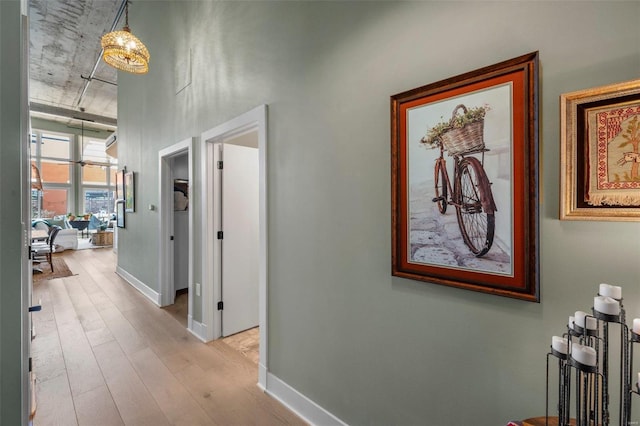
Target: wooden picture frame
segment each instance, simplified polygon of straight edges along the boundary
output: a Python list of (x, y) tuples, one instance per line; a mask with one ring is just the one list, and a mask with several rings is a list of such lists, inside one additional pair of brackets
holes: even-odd
[(538, 51), (395, 95), (391, 97), (392, 274), (396, 276), (535, 302), (539, 302), (538, 185)]
[(124, 172), (124, 190), (125, 212), (135, 212), (135, 182), (134, 171)]
[(125, 228), (125, 204), (124, 200), (118, 200), (116, 203), (116, 223), (118, 228)]
[(125, 171), (123, 168), (122, 170), (118, 170), (116, 173), (116, 200), (124, 199), (124, 179)]
[(561, 173), (560, 220), (640, 221), (640, 79), (563, 94), (560, 98), (561, 120)]

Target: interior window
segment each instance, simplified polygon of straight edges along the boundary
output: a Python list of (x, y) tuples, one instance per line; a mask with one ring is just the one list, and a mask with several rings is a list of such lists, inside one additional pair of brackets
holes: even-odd
[(106, 218), (113, 212), (114, 206), (114, 202), (113, 191), (108, 189), (94, 189), (84, 189), (84, 213), (91, 213), (96, 215), (101, 218)]
[(64, 215), (68, 213), (68, 199), (69, 189), (59, 189), (45, 188), (42, 195), (42, 204), (41, 217), (45, 217), (50, 218), (57, 215)]

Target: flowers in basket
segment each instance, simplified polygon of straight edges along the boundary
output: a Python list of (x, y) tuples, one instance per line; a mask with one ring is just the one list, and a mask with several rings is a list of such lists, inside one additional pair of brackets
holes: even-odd
[[(432, 149), (440, 147), (443, 142), (442, 138), (444, 134), (455, 129), (461, 129), (470, 124), (484, 121), (485, 113), (490, 110), (489, 104), (484, 104), (483, 106), (467, 108), (463, 105), (458, 105), (454, 110), (451, 119), (445, 122), (442, 116), (443, 121), (442, 121), (427, 130), (427, 132), (425, 136), (421, 138), (420, 143), (427, 147)], [(458, 113), (459, 108), (464, 112), (462, 114)]]

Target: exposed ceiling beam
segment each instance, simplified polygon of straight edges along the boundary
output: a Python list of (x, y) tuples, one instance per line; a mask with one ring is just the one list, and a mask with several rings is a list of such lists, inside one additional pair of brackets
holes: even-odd
[(101, 116), (80, 111), (73, 110), (36, 103), (30, 103), (30, 111), (35, 112), (57, 116), (83, 120), (111, 126), (117, 126), (117, 119)]
[[(100, 54), (98, 56), (90, 74), (88, 78), (86, 78), (83, 89), (77, 101), (76, 106), (80, 106), (90, 84), (93, 79), (100, 80), (95, 78), (95, 74), (104, 52), (104, 48), (101, 48)], [(128, 0), (122, 0), (121, 4), (111, 27), (110, 32), (114, 31), (126, 7)]]

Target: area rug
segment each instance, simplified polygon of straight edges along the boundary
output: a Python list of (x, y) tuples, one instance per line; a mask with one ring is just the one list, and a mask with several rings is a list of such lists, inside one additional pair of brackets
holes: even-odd
[(54, 273), (51, 272), (51, 268), (48, 262), (43, 262), (38, 265), (34, 265), (34, 267), (37, 267), (43, 271), (42, 273), (33, 273), (33, 280), (34, 282), (53, 279), (58, 278), (66, 277), (74, 275), (72, 271), (70, 270), (63, 257), (54, 255), (52, 260), (54, 268)]

